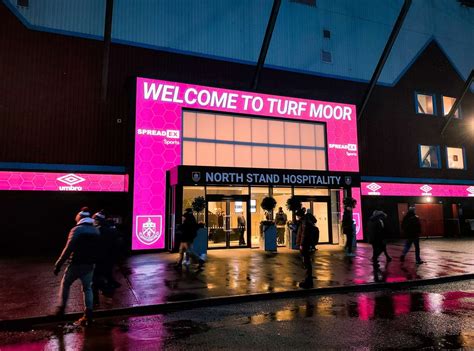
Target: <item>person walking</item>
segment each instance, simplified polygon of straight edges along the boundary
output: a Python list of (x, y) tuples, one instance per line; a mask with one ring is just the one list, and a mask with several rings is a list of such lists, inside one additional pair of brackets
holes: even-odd
[(116, 232), (115, 226), (108, 221), (104, 210), (101, 210), (93, 215), (94, 225), (99, 231), (100, 235), (99, 246), (99, 254), (94, 271), (93, 284), (94, 304), (99, 304), (99, 289), (106, 295), (111, 295), (115, 289), (122, 285), (114, 279), (113, 272), (117, 254), (118, 244), (117, 245), (118, 236)]
[(239, 234), (239, 246), (246, 246), (246, 244), (244, 236), (246, 229), (246, 221), (244, 215), (241, 213), (240, 213), (237, 218), (237, 222)]
[(275, 223), (277, 230), (277, 244), (280, 245), (284, 245), (285, 229), (287, 222), (287, 216), (284, 212), (281, 206), (279, 209), (275, 216)]
[(182, 219), (182, 223), (179, 229), (181, 233), (181, 241), (179, 249), (179, 257), (178, 261), (175, 266), (176, 268), (180, 269), (183, 264), (188, 268), (190, 264), (190, 255), (198, 257), (192, 252), (192, 244), (197, 234), (198, 225), (191, 208), (187, 208), (183, 214)]
[(406, 240), (402, 254), (400, 257), (400, 261), (404, 261), (406, 255), (410, 249), (412, 243), (415, 247), (416, 264), (421, 264), (425, 263), (421, 258), (420, 254), (420, 250), (419, 237), (421, 233), (421, 225), (419, 217), (416, 215), (414, 207), (410, 207), (407, 213), (402, 221), (402, 229), (407, 239)]
[(387, 262), (390, 262), (392, 259), (388, 254), (386, 247), (386, 239), (387, 233), (386, 222), (387, 214), (382, 211), (378, 210), (374, 210), (373, 213), (368, 222), (368, 238), (369, 242), (372, 246), (373, 252), (372, 258), (372, 262), (374, 267), (378, 267), (379, 265), (378, 259), (382, 252), (384, 252), (386, 257)]
[(355, 207), (357, 203), (355, 199), (351, 198), (345, 198), (343, 202), (344, 204), (344, 209), (342, 221), (342, 230), (346, 237), (346, 241), (345, 248), (346, 256), (350, 257), (354, 257), (355, 255), (352, 250), (353, 248), (353, 243), (355, 232), (353, 218), (352, 214)]
[(312, 234), (310, 248), (310, 252), (318, 251), (317, 246), (318, 242), (319, 244), (319, 238), (320, 234), (319, 229), (316, 225), (317, 221), (316, 217), (313, 214), (311, 209), (307, 209), (306, 212), (305, 216), (306, 220), (311, 222), (314, 227), (314, 230), (312, 230)]
[(306, 272), (304, 281), (299, 283), (299, 287), (303, 288), (308, 289), (313, 287), (313, 279), (311, 257), (310, 251), (314, 236), (315, 227), (315, 223), (311, 220), (311, 216), (307, 216), (306, 214), (300, 212), (301, 217), (298, 219), (301, 221), (298, 227), (297, 240), (297, 244), (299, 247), (301, 255), (303, 259), (303, 264)]
[(67, 242), (60, 256), (55, 264), (54, 273), (57, 277), (63, 264), (68, 260), (69, 262), (62, 278), (60, 290), (60, 303), (55, 314), (59, 316), (64, 315), (65, 310), (69, 296), (71, 286), (75, 280), (80, 279), (83, 287), (83, 296), (85, 308), (84, 315), (76, 322), (81, 325), (87, 325), (92, 323), (93, 301), (92, 283), (94, 270), (97, 259), (100, 233), (97, 228), (93, 226), (94, 222), (87, 207), (83, 207), (80, 212), (76, 215), (76, 226), (70, 230)]

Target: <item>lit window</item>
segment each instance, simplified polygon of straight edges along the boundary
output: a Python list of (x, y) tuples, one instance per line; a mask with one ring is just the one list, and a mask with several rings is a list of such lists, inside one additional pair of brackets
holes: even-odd
[(440, 160), (439, 147), (437, 146), (420, 145), (419, 147), (419, 151), (420, 167), (425, 168), (440, 168)]
[(464, 151), (463, 148), (461, 148), (447, 147), (447, 152), (448, 168), (453, 169), (465, 169)]
[(433, 115), (435, 114), (434, 101), (434, 95), (416, 94), (416, 100), (417, 104), (416, 110), (417, 108), (417, 113), (422, 114), (429, 114)]
[(211, 114), (203, 113), (197, 113), (197, 138), (204, 139), (215, 139), (215, 115)]
[(183, 131), (183, 136), (186, 137), (195, 138), (196, 136), (196, 113), (186, 111), (183, 117), (184, 119), (183, 124), (184, 122)]
[[(442, 96), (443, 108), (443, 114), (444, 116), (448, 115), (449, 112), (454, 104), (456, 100), (455, 98), (444, 96)], [(460, 117), (459, 108), (457, 108), (455, 112), (453, 117), (455, 118), (459, 118)]]

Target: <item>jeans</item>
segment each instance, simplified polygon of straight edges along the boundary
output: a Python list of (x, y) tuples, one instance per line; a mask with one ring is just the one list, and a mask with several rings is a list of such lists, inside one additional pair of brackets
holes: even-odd
[(405, 256), (408, 252), (411, 247), (411, 246), (413, 243), (415, 247), (415, 251), (416, 261), (419, 262), (421, 261), (420, 252), (419, 238), (414, 238), (412, 239), (407, 239), (407, 241), (405, 243), (404, 250), (403, 248), (402, 256)]
[(61, 303), (62, 308), (66, 306), (71, 286), (75, 280), (80, 279), (82, 284), (83, 290), (84, 306), (85, 304), (86, 309), (91, 310), (93, 309), (93, 297), (92, 286), (93, 274), (95, 266), (94, 264), (71, 264), (67, 267), (62, 279), (60, 293)]
[(306, 272), (305, 277), (305, 281), (307, 282), (311, 282), (311, 284), (313, 279), (312, 270), (312, 265), (310, 252), (309, 247), (303, 247), (303, 248), (300, 252), (302, 256), (303, 260), (304, 267)]
[(350, 233), (346, 234), (346, 236), (347, 240), (345, 246), (346, 252), (350, 254), (352, 253), (353, 244), (353, 240), (354, 236), (353, 233)]

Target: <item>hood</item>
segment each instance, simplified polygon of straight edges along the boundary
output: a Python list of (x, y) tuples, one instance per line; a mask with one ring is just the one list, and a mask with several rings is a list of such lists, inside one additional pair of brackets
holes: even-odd
[(387, 214), (382, 211), (376, 210), (374, 211), (373, 212), (371, 218), (386, 218), (387, 216)]
[(86, 224), (88, 224), (93, 225), (94, 223), (94, 219), (90, 218), (91, 217), (88, 217), (80, 219), (77, 223), (77, 225)]

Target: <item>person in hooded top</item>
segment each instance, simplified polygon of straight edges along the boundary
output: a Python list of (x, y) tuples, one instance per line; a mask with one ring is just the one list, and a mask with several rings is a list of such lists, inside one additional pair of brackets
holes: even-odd
[(407, 239), (405, 243), (403, 251), (400, 257), (400, 261), (404, 261), (406, 255), (410, 249), (412, 243), (415, 247), (416, 264), (421, 264), (425, 263), (421, 258), (420, 254), (420, 250), (419, 237), (421, 233), (421, 223), (419, 217), (416, 215), (414, 207), (410, 207), (407, 213), (403, 219), (401, 225)]
[(300, 210), (300, 211), (296, 213), (297, 218), (300, 222), (297, 233), (297, 237), (296, 242), (300, 249), (300, 252), (303, 259), (303, 263), (305, 270), (305, 279), (299, 283), (299, 287), (306, 289), (313, 288), (313, 279), (311, 257), (310, 253), (311, 247), (313, 243), (315, 235), (314, 233), (315, 229), (315, 220), (314, 216), (310, 213), (306, 213)]
[(368, 240), (371, 245), (373, 250), (372, 261), (375, 268), (379, 266), (378, 259), (382, 252), (384, 252), (388, 263), (392, 260), (387, 251), (386, 244), (387, 231), (386, 222), (387, 214), (380, 210), (374, 210), (372, 215), (369, 219), (367, 228), (368, 230)]
[(60, 303), (55, 314), (59, 316), (64, 315), (68, 299), (71, 286), (75, 280), (79, 279), (82, 284), (85, 308), (83, 317), (77, 322), (82, 325), (87, 325), (92, 322), (93, 300), (92, 283), (94, 270), (97, 259), (99, 247), (99, 239), (100, 235), (98, 230), (94, 225), (94, 221), (91, 217), (90, 210), (84, 206), (76, 216), (76, 225), (70, 230), (67, 242), (60, 256), (55, 264), (54, 274), (58, 275), (62, 266), (66, 261), (68, 262), (61, 282), (60, 293)]

